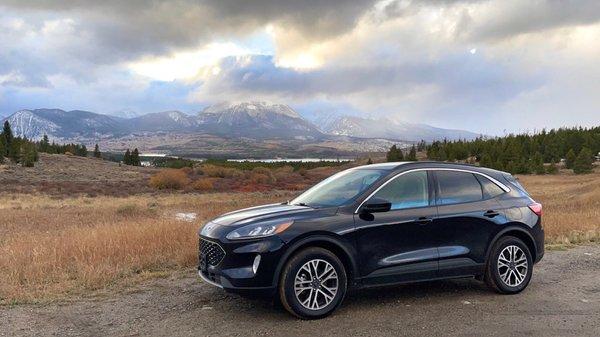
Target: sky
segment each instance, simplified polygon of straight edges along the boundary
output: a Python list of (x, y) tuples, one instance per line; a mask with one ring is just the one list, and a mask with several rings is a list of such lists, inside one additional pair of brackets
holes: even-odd
[(79, 109), (118, 115), (121, 111), (154, 112), (174, 109), (195, 114), (208, 105), (224, 101), (265, 101), (288, 104), (303, 114), (336, 112), (468, 130), (491, 135), (539, 130), (545, 127), (600, 125), (600, 1), (594, 0), (417, 0), (260, 0), (248, 1), (226, 0), (0, 0), (0, 115), (8, 115), (20, 109), (48, 108)]

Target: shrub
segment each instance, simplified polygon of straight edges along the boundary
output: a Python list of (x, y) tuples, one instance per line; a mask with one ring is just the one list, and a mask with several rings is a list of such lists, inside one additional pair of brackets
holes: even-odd
[(238, 178), (243, 176), (245, 174), (239, 170), (234, 168), (230, 168), (209, 164), (203, 164), (198, 169), (200, 173), (209, 177), (224, 178)]
[(180, 170), (189, 175), (189, 174), (193, 172), (193, 169), (191, 167), (187, 166), (180, 168)]
[(257, 179), (261, 180), (261, 183), (271, 184), (276, 182), (277, 180), (275, 176), (271, 170), (267, 168), (263, 167), (257, 167), (252, 170), (251, 179), (254, 183), (255, 181), (253, 180)]
[(251, 172), (250, 179), (251, 181), (256, 184), (267, 184), (271, 182), (271, 180), (269, 176), (267, 175), (266, 174), (253, 172), (252, 174)]
[(276, 169), (274, 173), (274, 178), (275, 176), (276, 181), (281, 181), (290, 178), (294, 173), (294, 168), (291, 166), (287, 165)]
[(180, 189), (184, 187), (190, 183), (190, 180), (185, 172), (179, 169), (163, 169), (151, 177), (149, 183), (151, 187), (159, 189)]
[(195, 190), (202, 191), (209, 191), (214, 189), (214, 179), (212, 178), (200, 178), (193, 183), (193, 187)]

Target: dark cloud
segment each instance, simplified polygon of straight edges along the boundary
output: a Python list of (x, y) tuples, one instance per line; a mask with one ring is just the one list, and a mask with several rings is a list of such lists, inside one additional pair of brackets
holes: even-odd
[(501, 3), (483, 19), (471, 25), (465, 25), (469, 29), (466, 35), (466, 39), (494, 39), (511, 37), (525, 33), (539, 32), (549, 29), (563, 27), (592, 24), (600, 21), (600, 1), (596, 0), (548, 0), (534, 2), (526, 1)]
[(205, 1), (185, 0), (132, 0), (122, 1), (70, 0), (45, 1), (23, 0), (1, 0), (0, 5), (8, 9), (17, 9), (22, 11), (60, 13), (76, 19), (78, 30), (89, 38), (89, 43), (96, 46), (96, 52), (85, 55), (97, 62), (113, 62), (138, 57), (143, 54), (160, 55), (179, 48), (191, 48), (215, 39), (229, 38), (252, 33), (257, 29), (271, 23), (278, 24), (283, 27), (298, 31), (310, 40), (315, 40), (332, 37), (353, 28), (357, 19), (374, 4), (374, 0), (268, 0), (248, 1), (226, 0)]
[(244, 92), (249, 96), (269, 96), (278, 95), (282, 97), (309, 98), (321, 95), (327, 97), (352, 96), (368, 96), (364, 93), (375, 91), (394, 92), (397, 97), (412, 93), (425, 86), (435, 86), (439, 95), (461, 101), (465, 104), (496, 104), (510, 99), (522, 92), (539, 86), (541, 79), (530, 74), (526, 77), (513, 74), (500, 65), (488, 63), (485, 59), (471, 55), (450, 55), (442, 59), (414, 61), (390, 65), (374, 64), (369, 66), (333, 67), (309, 71), (299, 71), (288, 68), (280, 68), (276, 66), (272, 56), (257, 56), (242, 58), (230, 57), (223, 60), (220, 65), (222, 72), (203, 83), (199, 97), (205, 99), (219, 95), (234, 96)]

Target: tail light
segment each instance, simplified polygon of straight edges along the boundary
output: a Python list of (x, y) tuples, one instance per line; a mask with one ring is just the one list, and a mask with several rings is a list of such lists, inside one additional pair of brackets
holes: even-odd
[(528, 206), (531, 210), (533, 212), (537, 215), (540, 216), (542, 216), (542, 204), (535, 202), (537, 203), (533, 203)]

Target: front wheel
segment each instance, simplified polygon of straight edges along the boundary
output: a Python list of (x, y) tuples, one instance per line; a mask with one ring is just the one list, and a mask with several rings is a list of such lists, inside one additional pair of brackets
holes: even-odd
[(317, 247), (312, 247), (303, 250), (293, 256), (286, 264), (282, 272), (278, 290), (282, 305), (292, 314), (303, 319), (316, 319), (325, 317), (332, 313), (341, 303), (345, 295), (347, 287), (347, 280), (345, 268), (337, 256), (328, 250)]
[(521, 240), (515, 237), (508, 236), (500, 238), (496, 244), (495, 244), (488, 262), (486, 271), (485, 280), (488, 285), (497, 292), (505, 294), (512, 294), (519, 293), (527, 287), (532, 276), (533, 268), (533, 263), (530, 251), (526, 244)]

